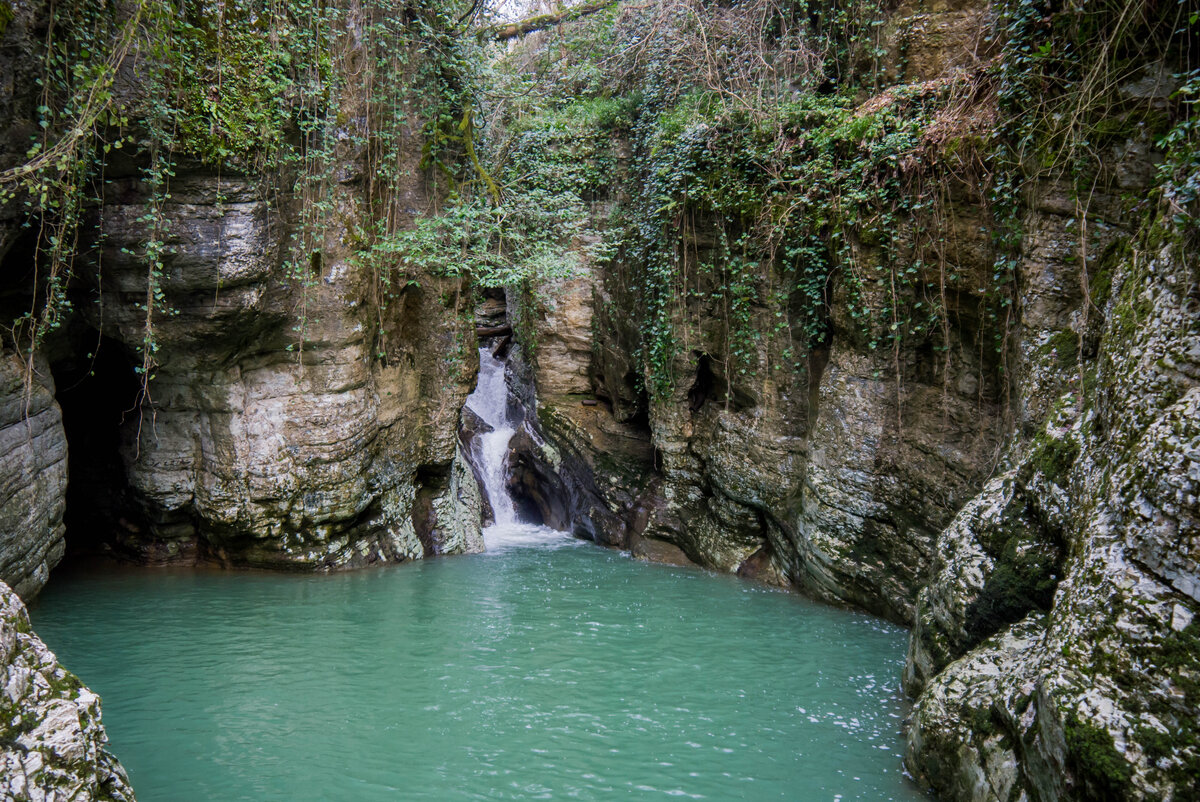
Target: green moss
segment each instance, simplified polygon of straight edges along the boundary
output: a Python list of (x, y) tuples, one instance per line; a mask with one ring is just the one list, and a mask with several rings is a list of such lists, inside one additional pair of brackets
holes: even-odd
[(1063, 724), (1068, 754), (1066, 763), (1080, 786), (1079, 798), (1093, 800), (1097, 802), (1115, 802), (1126, 799), (1132, 787), (1132, 767), (1121, 753), (1117, 751), (1113, 738), (1107, 730), (1082, 720), (1072, 712)]
[(13, 20), (15, 15), (9, 0), (0, 0), (0, 37), (3, 37), (6, 32), (9, 25)]
[(1017, 556), (1014, 543), (1006, 552), (987, 579), (983, 588), (967, 609), (964, 629), (972, 644), (978, 643), (1009, 625), (1018, 622), (1033, 610), (1048, 611), (1061, 575), (1059, 554), (1035, 547)]
[(1092, 304), (1102, 309), (1111, 294), (1114, 267), (1111, 263), (1102, 262), (1100, 266), (1089, 278), (1089, 295)]
[(61, 674), (52, 674), (48, 679), (49, 687), (51, 694), (63, 698), (74, 698), (83, 687), (79, 679), (69, 672), (62, 671)]
[(1173, 632), (1163, 641), (1157, 661), (1158, 666), (1165, 671), (1172, 674), (1172, 680), (1184, 693), (1186, 703), (1194, 707), (1200, 706), (1200, 619), (1196, 619), (1183, 630), (1177, 633)]
[(1142, 747), (1148, 757), (1155, 761), (1170, 757), (1175, 749), (1175, 741), (1171, 733), (1161, 731), (1151, 727), (1140, 725), (1133, 729), (1134, 737)]
[(1063, 370), (1070, 370), (1078, 364), (1079, 337), (1072, 329), (1064, 329), (1051, 337), (1046, 346), (1048, 354), (1051, 348), (1055, 354), (1057, 366)]
[[(1053, 532), (1047, 532), (1038, 524), (1025, 505), (1017, 509), (1012, 507), (1004, 512), (1001, 526), (985, 527), (978, 535), (981, 544), (996, 563), (980, 592), (967, 608), (964, 629), (971, 644), (976, 644), (1009, 625), (1017, 622), (1033, 611), (1048, 612), (1062, 574), (1062, 549), (1059, 537)], [(1020, 496), (1014, 500), (1014, 507), (1020, 503)]]
[(1072, 438), (1061, 439), (1043, 436), (1036, 442), (1035, 449), (1029, 460), (1030, 465), (1045, 475), (1047, 479), (1061, 486), (1065, 482), (1070, 469), (1079, 455), (1079, 444)]
[(993, 715), (990, 707), (979, 708), (973, 706), (968, 712), (967, 718), (969, 720), (971, 732), (974, 736), (981, 739), (986, 737), (992, 733), (996, 728), (993, 722)]

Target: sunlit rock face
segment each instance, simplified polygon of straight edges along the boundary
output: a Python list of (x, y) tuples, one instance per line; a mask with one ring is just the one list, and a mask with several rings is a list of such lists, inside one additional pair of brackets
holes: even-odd
[(100, 719), (100, 699), (61, 666), (46, 645), (32, 633), (24, 604), (8, 586), (0, 583), (0, 780), (0, 797), (12, 800), (93, 800), (111, 802), (132, 802), (134, 796), (124, 772), (117, 760), (106, 751), (107, 737)]

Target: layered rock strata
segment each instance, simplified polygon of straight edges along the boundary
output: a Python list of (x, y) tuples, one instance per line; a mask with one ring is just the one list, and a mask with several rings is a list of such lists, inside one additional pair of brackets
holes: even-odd
[(37, 360), (32, 366), (15, 355), (4, 354), (0, 356), (0, 452), (5, 455), (0, 464), (0, 581), (8, 583), (17, 594), (28, 597), (37, 592), (47, 580), (49, 572), (62, 558), (65, 549), (63, 517), (66, 500), (67, 472), (67, 445), (60, 410), (54, 399), (54, 387), (43, 360)]
[[(670, 322), (677, 340), (669, 390), (649, 403), (635, 274), (620, 258), (586, 266), (576, 281), (557, 285), (530, 319), (539, 322), (522, 356), (537, 387), (519, 457), (531, 498), (549, 519), (572, 521), (578, 534), (649, 557), (680, 559), (801, 589), (915, 625), (903, 682), (917, 700), (909, 732), (908, 766), (944, 798), (978, 800), (1200, 799), (1198, 566), (1195, 549), (1200, 452), (1196, 430), (1200, 340), (1194, 232), (1179, 229), (1153, 191), (1161, 152), (1134, 126), (1126, 136), (1107, 145), (1086, 193), (1059, 180), (1041, 180), (1017, 201), (1020, 237), (1011, 338), (999, 355), (982, 340), (984, 300), (995, 257), (990, 213), (978, 187), (945, 175), (940, 229), (926, 240), (900, 222), (898, 263), (962, 279), (945, 294), (945, 325), (899, 349), (876, 350), (853, 315), (848, 286), (834, 279), (827, 293), (828, 335), (797, 366), (780, 368), (780, 355), (803, 351), (793, 333), (777, 327), (767, 303), (751, 306), (748, 328), (760, 334), (742, 371), (711, 299), (722, 296), (695, 268), (717, 237), (703, 230), (678, 246), (691, 287)], [(926, 83), (989, 58), (991, 10), (979, 3), (903, 4), (886, 27), (895, 80)], [(1177, 82), (1157, 63), (1130, 71), (1118, 96), (1164, 115)], [(855, 243), (856, 271), (866, 274), (883, 257), (868, 243)], [(984, 102), (963, 125), (998, 125), (998, 109)], [(779, 287), (785, 278), (764, 265), (758, 287)], [(864, 109), (891, 102), (886, 94), (864, 100)], [(919, 281), (938, 286), (939, 274), (925, 271)]]

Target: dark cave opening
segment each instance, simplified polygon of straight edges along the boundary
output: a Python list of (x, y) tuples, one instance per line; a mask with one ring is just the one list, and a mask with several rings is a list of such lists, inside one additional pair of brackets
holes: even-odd
[(127, 470), (122, 454), (122, 445), (137, 435), (141, 386), (131, 357), (121, 343), (85, 328), (72, 338), (74, 347), (51, 363), (68, 446), (68, 483), (64, 516), (67, 555), (78, 555), (101, 551), (122, 532), (137, 533), (141, 527), (133, 520), (136, 516), (129, 501)]
[(412, 521), (416, 534), (422, 545), (426, 556), (434, 556), (442, 553), (443, 535), (438, 519), (435, 503), (437, 498), (446, 492), (450, 485), (451, 463), (446, 463), (419, 465), (414, 476), (414, 484), (416, 491), (416, 498), (412, 511)]
[(713, 359), (711, 355), (704, 353), (695, 353), (698, 359), (695, 378), (687, 393), (689, 411), (693, 414), (699, 413), (708, 402), (736, 413), (750, 409), (757, 405), (757, 400), (729, 377), (724, 364)]
[(40, 235), (38, 226), (32, 225), (15, 236), (9, 245), (0, 240), (0, 314), (7, 325), (21, 316), (32, 311), (33, 291), (38, 265), (38, 247)]

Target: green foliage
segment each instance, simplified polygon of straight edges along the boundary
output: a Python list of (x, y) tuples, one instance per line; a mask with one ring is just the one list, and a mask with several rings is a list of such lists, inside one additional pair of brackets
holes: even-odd
[[(1176, 76), (1182, 84), (1174, 96), (1184, 108), (1175, 125), (1159, 140), (1158, 145), (1166, 151), (1166, 157), (1159, 170), (1165, 200), (1170, 206), (1174, 223), (1182, 232), (1193, 237), (1200, 233), (1200, 118), (1200, 67)], [(1193, 12), (1189, 19), (1189, 25), (1195, 34), (1200, 35), (1200, 13)]]
[[(650, 396), (660, 397), (674, 390), (673, 366), (682, 343), (710, 336), (712, 319), (720, 320), (719, 341), (706, 344), (729, 356), (728, 381), (743, 380), (763, 368), (803, 369), (807, 353), (829, 338), (828, 305), (834, 281), (847, 285), (850, 313), (870, 347), (897, 346), (906, 337), (926, 338), (944, 314), (942, 289), (961, 280), (915, 258), (902, 265), (899, 256), (924, 234), (920, 221), (933, 208), (919, 174), (930, 147), (923, 137), (935, 116), (952, 104), (961, 87), (944, 84), (898, 89), (869, 109), (858, 108), (859, 91), (885, 79), (880, 72), (882, 9), (874, 5), (744, 3), (728, 9), (680, 0), (666, 0), (570, 28), (562, 37), (501, 62), (499, 86), (520, 99), (500, 103), (498, 129), (509, 137), (494, 146), (513, 175), (544, 175), (548, 166), (553, 189), (611, 205), (596, 253), (628, 279), (642, 336), (638, 355)], [(618, 147), (630, 148), (630, 170), (612, 171), (603, 153)], [(569, 125), (571, 137), (560, 136), (560, 121)]]
[[(895, 344), (904, 337), (927, 330), (937, 313), (928, 276), (918, 259), (900, 266), (896, 237), (920, 210), (921, 198), (908, 191), (911, 178), (905, 167), (922, 148), (922, 134), (948, 94), (905, 88), (869, 111), (857, 109), (848, 97), (804, 95), (761, 116), (728, 110), (710, 95), (694, 92), (663, 113), (647, 139), (647, 168), (641, 178), (645, 194), (635, 235), (656, 230), (660, 248), (642, 254), (649, 298), (677, 296), (686, 257), (676, 244), (700, 236), (697, 225), (716, 228), (719, 245), (698, 257), (695, 269), (703, 276), (715, 277), (726, 325), (728, 348), (741, 374), (751, 370), (763, 333), (749, 311), (756, 307), (775, 307), (774, 333), (792, 330), (801, 350), (777, 354), (776, 365), (792, 367), (807, 350), (827, 338), (826, 307), (830, 282), (839, 275), (849, 288), (849, 310), (871, 347)], [(663, 372), (670, 360), (669, 332), (683, 313), (678, 305), (662, 302), (651, 310), (649, 329), (663, 339), (647, 346), (657, 390), (670, 384)], [(883, 303), (868, 304), (863, 289), (867, 285), (886, 287)], [(874, 266), (860, 258), (865, 243), (880, 256)], [(773, 293), (764, 277), (778, 273), (780, 285)]]
[[(141, 374), (149, 382), (156, 362), (156, 320), (171, 313), (163, 278), (172, 257), (167, 204), (176, 167), (184, 161), (261, 177), (263, 197), (276, 202), (274, 212), (291, 216), (292, 243), (285, 257), (289, 275), (304, 291), (298, 310), (300, 341), (307, 323), (307, 291), (318, 278), (311, 269), (312, 255), (323, 250), (327, 229), (345, 224), (335, 198), (340, 172), (357, 160), (365, 177), (366, 200), (357, 232), (365, 253), (385, 251), (404, 219), (394, 190), (397, 172), (411, 167), (412, 139), (426, 138), (426, 159), (455, 183), (471, 167), (475, 131), (462, 129), (475, 89), (477, 49), (456, 27), (462, 10), (450, 0), (414, 5), (404, 0), (372, 0), (358, 5), (315, 0), (142, 0), (121, 14), (106, 0), (68, 0), (54, 4), (44, 51), (41, 135), (31, 143), (27, 163), (0, 175), (0, 204), (23, 198), (31, 225), (39, 226), (39, 273), (34, 306), (12, 328), (12, 339), (29, 353), (71, 313), (71, 271), (77, 251), (91, 242), (79, 231), (83, 213), (98, 197), (107, 158), (114, 149), (131, 148), (149, 194), (142, 222), (146, 238), (129, 254), (146, 265)], [(138, 77), (119, 97), (114, 86), (121, 71)], [(448, 119), (461, 126), (453, 140), (441, 135)]]
[(519, 120), (508, 132), (504, 152), (495, 155), (489, 168), (481, 164), (476, 170), (480, 180), (461, 184), (438, 212), (418, 218), (411, 229), (398, 232), (375, 246), (373, 252), (394, 254), (407, 269), (438, 275), (467, 278), (479, 287), (515, 286), (533, 289), (570, 274), (585, 249), (581, 241), (589, 235), (589, 203), (599, 198), (607, 188), (615, 163), (609, 150), (612, 129), (624, 123), (621, 104), (607, 99), (594, 99)]
[(574, 262), (570, 252), (563, 250), (561, 236), (569, 236), (579, 225), (579, 211), (571, 205), (557, 205), (563, 198), (545, 193), (534, 192), (512, 198), (512, 203), (494, 208), (482, 198), (460, 199), (450, 203), (439, 213), (418, 218), (411, 229), (396, 232), (390, 239), (380, 240), (364, 256), (396, 255), (412, 277), (421, 272), (437, 276), (467, 278), (480, 287), (494, 287), (518, 284), (529, 278), (547, 280), (567, 275)]
[(1114, 740), (1108, 731), (1080, 718), (1076, 713), (1072, 712), (1066, 716), (1063, 726), (1067, 749), (1068, 767), (1081, 786), (1078, 798), (1107, 802), (1118, 802), (1127, 798), (1132, 786), (1132, 766), (1116, 748)]

